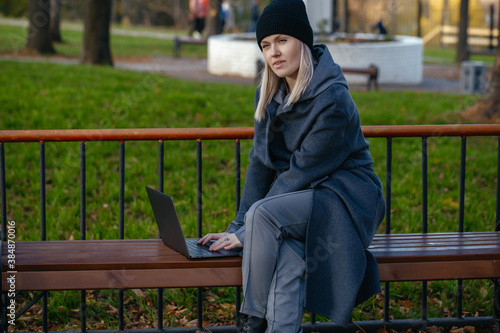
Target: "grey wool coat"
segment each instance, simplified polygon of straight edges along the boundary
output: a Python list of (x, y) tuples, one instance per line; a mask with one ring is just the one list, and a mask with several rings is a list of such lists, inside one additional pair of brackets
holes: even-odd
[[(306, 310), (326, 316), (338, 324), (345, 326), (350, 322), (353, 308), (380, 290), (377, 265), (373, 256), (367, 249), (384, 216), (385, 206), (380, 180), (374, 172), (369, 146), (362, 133), (358, 111), (348, 90), (348, 86), (340, 67), (334, 61), (325, 45), (316, 45), (313, 50), (315, 69), (312, 81), (297, 103), (285, 107), (287, 99), (281, 89), (266, 108), (265, 118), (256, 122), (253, 146), (249, 154), (249, 165), (238, 214), (227, 230), (236, 234), (240, 241), (244, 242), (244, 216), (253, 203), (262, 198), (307, 189), (314, 189), (312, 210), (306, 237)], [(257, 88), (256, 102), (260, 93)]]

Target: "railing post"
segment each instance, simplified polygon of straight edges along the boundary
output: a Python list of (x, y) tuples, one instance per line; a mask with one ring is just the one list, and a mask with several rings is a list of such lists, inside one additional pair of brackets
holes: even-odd
[(422, 140), (422, 232), (427, 234), (428, 230), (428, 143), (427, 138), (423, 137)]
[[(466, 163), (466, 151), (467, 137), (462, 135), (461, 142), (461, 151), (460, 174), (460, 186), (459, 209), (459, 232), (464, 232), (464, 222), (465, 200), (465, 195)], [(463, 280), (457, 280), (457, 318), (462, 318), (463, 312)]]
[[(164, 140), (159, 140), (158, 151), (158, 187), (160, 192), (164, 193)], [(164, 292), (163, 288), (158, 288), (157, 315), (158, 329), (159, 331), (163, 330), (163, 302)]]
[[(235, 144), (235, 214), (237, 214), (239, 210), (241, 195), (241, 148), (240, 139), (236, 139)], [(241, 297), (242, 291), (241, 286), (237, 286), (235, 291), (236, 295), (236, 318), (238, 318), (240, 314)]]
[(45, 169), (45, 143), (40, 141), (39, 145), (39, 149), (40, 171), (40, 208), (41, 230), (41, 240), (44, 241), (46, 240), (46, 189), (45, 182), (46, 184)]
[[(385, 227), (385, 233), (390, 235), (391, 229), (391, 197), (392, 175), (392, 138), (388, 136), (387, 140), (386, 157), (386, 204)], [(385, 281), (384, 288), (384, 320), (389, 322), (390, 318), (390, 311), (389, 313), (390, 305), (390, 283)]]
[(386, 203), (385, 226), (385, 233), (390, 235), (391, 229), (391, 197), (392, 175), (392, 138), (388, 137), (387, 139), (386, 158)]
[[(197, 214), (197, 237), (200, 238), (202, 237), (202, 178), (202, 140), (198, 138), (196, 147), (197, 149), (196, 161), (197, 165)], [(203, 332), (203, 288), (197, 287), (197, 317), (198, 329)]]
[[(124, 207), (125, 185), (125, 141), (119, 141), (119, 239), (124, 239)], [(124, 330), (124, 292), (122, 288), (119, 291), (119, 330), (122, 331)]]
[(460, 174), (460, 187), (459, 210), (459, 232), (464, 232), (464, 222), (465, 200), (465, 190), (466, 168), (466, 151), (467, 137), (463, 136), (461, 139), (461, 151)]
[[(40, 215), (41, 221), (41, 240), (46, 242), (46, 184), (45, 186), (46, 180), (45, 149), (45, 144), (42, 140), (39, 144), (40, 168)], [(47, 303), (48, 292), (42, 297), (42, 324), (43, 332), (48, 332), (48, 318), (47, 314), (48, 308)]]
[(86, 143), (82, 141), (80, 144), (80, 233), (81, 233), (80, 237), (81, 241), (86, 239)]
[[(427, 234), (428, 230), (428, 167), (428, 145), (427, 138), (423, 136), (422, 141), (422, 232)], [(427, 300), (428, 296), (427, 281), (422, 281), (422, 319), (427, 321)]]
[[(80, 144), (80, 240), (86, 240), (86, 145), (84, 140)], [(86, 314), (87, 310), (86, 303), (86, 290), (82, 290), (80, 291), (81, 323), (81, 332), (83, 333), (87, 332), (86, 327)]]

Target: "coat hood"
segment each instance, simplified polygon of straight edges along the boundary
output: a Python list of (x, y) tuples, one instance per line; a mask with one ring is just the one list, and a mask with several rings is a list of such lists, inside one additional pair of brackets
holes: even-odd
[(318, 44), (313, 47), (312, 52), (313, 58), (316, 62), (313, 76), (310, 83), (298, 101), (306, 101), (320, 94), (334, 84), (339, 84), (345, 86), (348, 90), (348, 84), (343, 74), (340, 66), (336, 63), (334, 61), (330, 52), (326, 45), (322, 44)]

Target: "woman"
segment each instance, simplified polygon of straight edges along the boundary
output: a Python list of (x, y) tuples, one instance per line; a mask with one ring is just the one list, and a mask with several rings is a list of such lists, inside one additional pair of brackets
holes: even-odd
[(207, 13), (208, 7), (208, 0), (190, 0), (189, 3), (190, 14), (192, 18), (192, 30), (195, 38), (201, 38), (203, 31), (205, 27), (205, 21)]
[(214, 239), (211, 249), (243, 247), (242, 273), (244, 298), (238, 323), (238, 332), (300, 332), (304, 307), (311, 312), (327, 316), (339, 325), (348, 325), (354, 307), (380, 290), (376, 261), (367, 249), (384, 216), (385, 206), (380, 181), (373, 171), (371, 155), (361, 130), (359, 116), (341, 69), (333, 60), (325, 45), (313, 45), (313, 34), (302, 0), (275, 0), (263, 10), (257, 25), (257, 40), (266, 62), (262, 83), (256, 92), (255, 135), (239, 211), (235, 219), (224, 233), (208, 234), (199, 241), (205, 244)]

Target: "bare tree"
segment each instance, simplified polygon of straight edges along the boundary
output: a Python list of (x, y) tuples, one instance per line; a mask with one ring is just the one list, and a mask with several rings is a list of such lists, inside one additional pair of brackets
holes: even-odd
[(50, 3), (50, 35), (53, 42), (62, 42), (62, 40), (60, 30), (61, 8), (61, 0), (51, 0)]
[(84, 31), (82, 51), (81, 52), (81, 63), (86, 64), (90, 64), (113, 65), (113, 62), (110, 47), (110, 27), (112, 7), (112, 0), (85, 0), (85, 7)]
[[(492, 71), (489, 86), (486, 92), (478, 102), (463, 112), (462, 117), (468, 121), (479, 122), (500, 122), (500, 35), (497, 40), (496, 57)], [(498, 27), (500, 32), (500, 0), (499, 3), (499, 8)]]
[(212, 35), (221, 34), (222, 32), (222, 25), (221, 10), (222, 0), (209, 0), (209, 3), (207, 13), (206, 22), (205, 35), (205, 39)]
[(468, 13), (469, 7), (469, 0), (461, 0), (460, 5), (460, 12), (459, 31), (457, 48), (456, 57), (456, 62), (460, 63), (466, 59), (466, 53), (468, 33), (468, 23), (469, 17)]
[(29, 24), (26, 49), (39, 53), (50, 54), (56, 53), (50, 37), (50, 0), (29, 0), (28, 7)]

